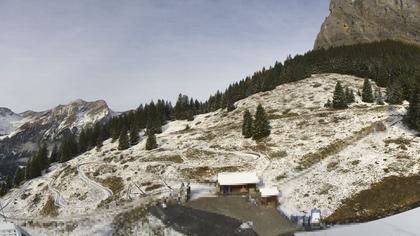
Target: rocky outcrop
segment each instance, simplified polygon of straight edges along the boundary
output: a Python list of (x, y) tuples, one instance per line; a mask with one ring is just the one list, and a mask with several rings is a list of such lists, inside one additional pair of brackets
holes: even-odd
[(315, 43), (314, 49), (326, 48), (347, 45), (385, 40), (390, 39), (418, 45), (420, 46), (420, 0), (331, 0), (330, 7), (330, 14), (326, 19), (322, 26)]

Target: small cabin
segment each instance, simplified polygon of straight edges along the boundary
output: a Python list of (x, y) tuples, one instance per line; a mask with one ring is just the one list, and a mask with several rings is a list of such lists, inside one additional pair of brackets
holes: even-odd
[(256, 187), (260, 180), (256, 173), (252, 172), (235, 172), (231, 173), (219, 173), (217, 177), (218, 192), (222, 194), (241, 194), (256, 193)]
[(261, 194), (261, 203), (266, 206), (275, 207), (277, 207), (279, 203), (278, 199), (279, 195), (279, 191), (277, 188), (273, 187), (263, 187), (265, 188), (260, 188), (259, 190)]

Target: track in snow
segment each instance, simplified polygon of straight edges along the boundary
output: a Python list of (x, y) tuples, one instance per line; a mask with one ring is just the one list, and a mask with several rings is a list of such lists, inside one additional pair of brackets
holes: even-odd
[(48, 183), (48, 187), (50, 191), (54, 194), (54, 204), (59, 207), (65, 207), (67, 204), (62, 194), (55, 188), (53, 186), (56, 179), (50, 179), (52, 180)]
[(1, 202), (1, 206), (0, 211), (2, 211), (12, 202), (18, 198), (21, 194), (25, 192), (25, 191), (32, 182), (32, 180), (28, 180), (30, 181), (25, 182), (21, 188), (9, 198), (2, 203)]
[(105, 200), (112, 196), (113, 196), (113, 194), (112, 190), (108, 188), (103, 186), (95, 181), (86, 176), (85, 172), (83, 171), (82, 166), (93, 164), (97, 164), (94, 162), (89, 162), (87, 163), (79, 164), (77, 167), (78, 176), (85, 182), (90, 186), (95, 189), (100, 190), (98, 191), (102, 192), (103, 198), (100, 200)]

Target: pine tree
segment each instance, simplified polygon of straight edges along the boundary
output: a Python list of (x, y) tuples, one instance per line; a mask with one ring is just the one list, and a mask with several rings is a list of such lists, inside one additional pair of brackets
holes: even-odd
[(420, 131), (420, 90), (418, 89), (416, 89), (413, 93), (410, 99), (410, 102), (407, 114), (407, 116), (406, 120), (409, 126), (410, 127), (416, 130)]
[(243, 117), (242, 134), (245, 138), (251, 138), (253, 134), (253, 119), (251, 114), (248, 109), (246, 110), (245, 111)]
[(27, 162), (27, 165), (25, 169), (25, 179), (28, 180), (32, 179), (32, 175), (31, 177), (32, 171), (31, 160), (30, 158)]
[(270, 130), (270, 126), (269, 121), (266, 114), (264, 109), (261, 104), (259, 104), (256, 111), (255, 118), (253, 126), (253, 139), (256, 140), (261, 140), (261, 139), (269, 136), (271, 131)]
[(332, 107), (335, 109), (344, 109), (348, 107), (347, 104), (347, 99), (342, 86), (340, 82), (337, 82), (335, 89), (333, 98)]
[(233, 98), (230, 96), (227, 98), (226, 104), (228, 113), (229, 112), (235, 110), (236, 108), (234, 104)]
[(392, 82), (394, 83), (389, 83), (391, 84), (387, 87), (386, 96), (386, 102), (388, 102), (390, 104), (402, 104), (404, 100), (404, 94), (402, 86), (401, 86), (400, 82), (396, 81)]
[(362, 93), (362, 101), (368, 103), (372, 103), (374, 102), (374, 98), (372, 88), (372, 86), (369, 79), (365, 79), (363, 86)]
[(87, 143), (89, 143), (87, 135), (87, 131), (84, 129), (83, 128), (79, 136), (79, 148), (81, 153), (83, 153), (87, 151), (88, 149), (89, 144)]
[(38, 157), (38, 155), (34, 155), (31, 160), (30, 162), (31, 162), (30, 166), (31, 166), (29, 175), (31, 179), (34, 178), (41, 176), (42, 172), (41, 165), (41, 163)]
[(355, 98), (354, 91), (351, 89), (347, 87), (346, 86), (345, 95), (347, 103), (348, 104), (354, 103), (355, 102)]
[(99, 136), (96, 141), (96, 149), (99, 151), (103, 146), (103, 140), (101, 136)]
[(383, 99), (383, 95), (382, 94), (381, 89), (378, 89), (376, 99), (376, 103), (379, 105), (383, 105), (385, 104)]
[(51, 152), (49, 160), (50, 163), (57, 162), (59, 161), (59, 155), (60, 157), (58, 146), (55, 144)]
[(119, 142), (118, 149), (121, 150), (125, 150), (129, 148), (130, 147), (129, 142), (128, 134), (127, 133), (127, 129), (124, 127), (121, 132), (120, 136), (119, 137)]
[(13, 185), (16, 187), (17, 187), (24, 181), (25, 177), (25, 169), (20, 167), (18, 167), (15, 173), (13, 181)]
[(132, 124), (130, 130), (130, 142), (131, 146), (137, 145), (138, 144), (140, 139), (139, 134), (139, 132), (137, 126), (138, 125)]
[(49, 167), (48, 150), (46, 144), (44, 144), (46, 143), (42, 144), (37, 154), (37, 159), (38, 159), (41, 171), (42, 171), (48, 168)]
[(145, 145), (146, 150), (152, 150), (157, 148), (157, 145), (156, 138), (155, 134), (151, 133), (152, 134), (149, 134), (147, 139), (146, 142), (146, 147)]

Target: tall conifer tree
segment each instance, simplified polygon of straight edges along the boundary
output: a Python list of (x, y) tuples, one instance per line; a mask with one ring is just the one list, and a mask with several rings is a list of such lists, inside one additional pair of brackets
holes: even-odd
[(146, 147), (145, 145), (146, 150), (152, 150), (157, 148), (157, 143), (155, 134), (152, 133), (148, 135), (146, 142)]
[(374, 102), (374, 98), (372, 88), (372, 86), (369, 79), (366, 78), (364, 81), (362, 92), (362, 101), (368, 103), (372, 103)]
[(270, 125), (265, 111), (261, 104), (259, 104), (256, 111), (255, 118), (253, 126), (253, 139), (255, 140), (259, 140), (261, 139), (269, 136), (271, 131), (270, 130)]
[(243, 117), (242, 134), (245, 138), (251, 138), (253, 134), (253, 119), (251, 114), (249, 110), (245, 110)]
[(348, 99), (340, 82), (337, 82), (335, 89), (333, 98), (332, 107), (335, 109), (344, 109), (348, 107), (347, 105)]
[(127, 135), (127, 130), (124, 126), (121, 131), (121, 133), (119, 137), (119, 142), (118, 149), (120, 150), (124, 150), (129, 148), (130, 147), (129, 142), (128, 133)]

